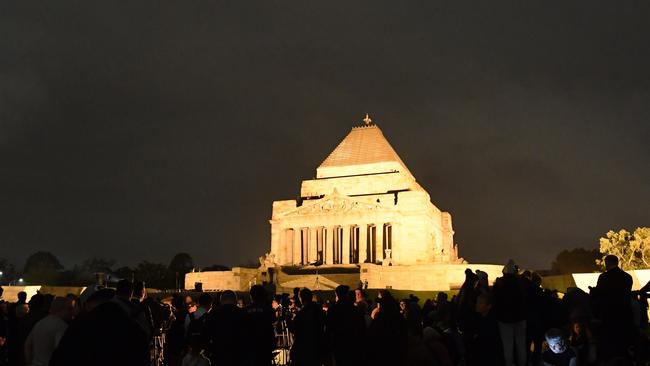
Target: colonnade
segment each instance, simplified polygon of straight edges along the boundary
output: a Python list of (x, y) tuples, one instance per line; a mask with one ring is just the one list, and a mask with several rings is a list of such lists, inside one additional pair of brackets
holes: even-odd
[(285, 229), (282, 237), (283, 254), (282, 263), (298, 265), (321, 264), (330, 265), (368, 263), (379, 263), (388, 258), (392, 258), (393, 226), (389, 223), (381, 224), (343, 225), (293, 228)]

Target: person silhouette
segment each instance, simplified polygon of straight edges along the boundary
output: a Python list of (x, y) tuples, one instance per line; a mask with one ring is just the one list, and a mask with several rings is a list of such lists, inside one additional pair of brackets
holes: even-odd
[(596, 306), (596, 315), (601, 321), (602, 326), (599, 349), (600, 356), (604, 361), (619, 357), (626, 357), (628, 348), (633, 340), (633, 318), (630, 298), (633, 281), (632, 277), (619, 267), (618, 257), (611, 255), (607, 255), (604, 260), (606, 269), (598, 278), (597, 286), (592, 291)]

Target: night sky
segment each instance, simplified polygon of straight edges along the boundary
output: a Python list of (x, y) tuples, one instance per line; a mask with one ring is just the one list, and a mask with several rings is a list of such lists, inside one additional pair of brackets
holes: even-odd
[(340, 2), (324, 1), (63, 1), (2, 1), (0, 9), (0, 254), (22, 267), (26, 256), (41, 249), (55, 253), (67, 267), (93, 256), (117, 259), (120, 265), (132, 265), (144, 259), (168, 263), (175, 252), (188, 251), (199, 265), (250, 263), (270, 248), (269, 223), (272, 201), (297, 198), (301, 180), (313, 178), (317, 166), (368, 111), (439, 209), (451, 212), (461, 255), (470, 262), (504, 263), (510, 256), (528, 268), (547, 268), (559, 250), (580, 247), (595, 248), (606, 230), (650, 225), (650, 2), (531, 2), (395, 1)]

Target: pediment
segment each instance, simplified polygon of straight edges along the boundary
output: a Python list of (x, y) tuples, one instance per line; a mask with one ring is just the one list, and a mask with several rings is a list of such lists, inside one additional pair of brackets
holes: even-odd
[(295, 209), (287, 212), (281, 215), (283, 217), (305, 216), (310, 215), (337, 214), (343, 214), (351, 212), (370, 211), (380, 210), (383, 208), (381, 204), (360, 200), (356, 200), (342, 195), (334, 194), (309, 203)]

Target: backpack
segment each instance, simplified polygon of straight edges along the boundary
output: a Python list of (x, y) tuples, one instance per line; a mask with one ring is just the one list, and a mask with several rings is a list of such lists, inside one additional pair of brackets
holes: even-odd
[(190, 317), (190, 321), (187, 332), (187, 339), (189, 340), (193, 338), (200, 338), (209, 313), (206, 312), (196, 319), (195, 313), (190, 313), (188, 316)]

